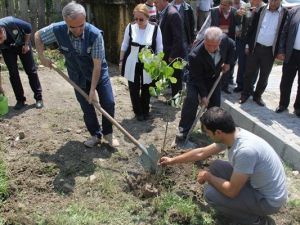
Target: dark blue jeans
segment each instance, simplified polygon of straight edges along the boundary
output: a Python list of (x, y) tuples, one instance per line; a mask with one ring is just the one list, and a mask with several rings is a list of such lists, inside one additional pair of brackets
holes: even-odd
[(28, 77), (30, 86), (34, 94), (34, 98), (37, 100), (42, 100), (42, 90), (40, 82), (38, 76), (35, 63), (33, 57), (31, 50), (24, 54), (22, 52), (22, 46), (18, 47), (12, 47), (8, 49), (1, 49), (4, 61), (9, 71), (9, 76), (12, 87), (17, 101), (23, 102), (27, 101), (24, 95), (24, 90), (21, 81), (18, 69), (17, 60), (18, 55), (24, 68), (24, 69)]
[[(87, 128), (89, 132), (92, 136), (97, 135), (100, 139), (102, 135), (112, 134), (112, 126), (111, 122), (102, 115), (102, 130), (101, 130), (95, 109), (93, 105), (88, 103), (88, 102), (79, 92), (75, 91), (75, 94), (78, 101), (84, 114), (83, 118)], [(115, 104), (114, 99), (111, 83), (108, 74), (100, 77), (101, 81), (96, 87), (96, 91), (99, 97), (100, 105), (110, 116), (114, 117), (115, 108)], [(89, 94), (91, 83), (87, 80), (86, 87), (82, 89), (88, 94)]]

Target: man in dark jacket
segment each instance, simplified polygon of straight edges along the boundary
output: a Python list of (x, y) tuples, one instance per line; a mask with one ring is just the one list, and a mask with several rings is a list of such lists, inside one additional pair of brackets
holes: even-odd
[(286, 110), (289, 104), (292, 85), (297, 72), (298, 70), (298, 87), (296, 99), (294, 104), (295, 114), (300, 118), (300, 80), (299, 76), (300, 66), (300, 31), (299, 27), (300, 19), (300, 6), (297, 6), (289, 11), (287, 17), (281, 36), (279, 44), (279, 48), (277, 58), (284, 61), (282, 72), (282, 76), (280, 86), (280, 100), (279, 105), (276, 110), (277, 113), (280, 113)]
[[(241, 23), (241, 17), (235, 12), (238, 11), (234, 8), (232, 6), (233, 1), (231, 0), (221, 0), (220, 6), (212, 8), (208, 17), (200, 30), (197, 35), (197, 39), (199, 40), (203, 39), (203, 35), (206, 29), (211, 26), (216, 26), (221, 28), (223, 32), (224, 33), (228, 35), (232, 40), (235, 40), (235, 27)], [(231, 93), (228, 88), (229, 88), (229, 83), (234, 81), (233, 80), (233, 76), (235, 61), (230, 65), (230, 69), (222, 78), (222, 89), (225, 93), (229, 94)]]
[[(155, 0), (155, 4), (159, 12), (159, 25), (162, 33), (163, 43), (164, 60), (168, 63), (171, 63), (175, 58), (179, 57), (184, 58), (183, 35), (183, 31), (182, 20), (180, 15), (176, 8), (170, 4), (169, 4), (168, 0)], [(178, 92), (182, 90), (182, 71), (175, 69), (173, 76), (177, 79), (177, 83), (171, 85), (172, 92), (172, 96), (175, 96)]]
[(24, 91), (19, 74), (17, 62), (17, 57), (19, 56), (24, 69), (28, 77), (30, 86), (34, 93), (34, 97), (36, 101), (36, 108), (43, 108), (42, 94), (42, 90), (40, 82), (38, 76), (35, 63), (33, 57), (30, 40), (32, 29), (30, 24), (24, 21), (10, 16), (0, 19), (0, 49), (1, 49), (4, 61), (7, 66), (9, 73), (10, 82), (12, 86), (17, 102), (13, 109), (18, 110), (24, 108), (26, 99), (24, 95)]
[(221, 100), (221, 91), (220, 84), (218, 84), (209, 101), (207, 98), (208, 94), (221, 72), (225, 73), (229, 70), (230, 64), (234, 62), (235, 58), (235, 48), (234, 41), (223, 34), (221, 29), (217, 27), (210, 27), (205, 32), (204, 37), (204, 41), (199, 43), (191, 52), (189, 56), (190, 73), (189, 73), (187, 85), (187, 95), (184, 102), (181, 114), (181, 119), (179, 123), (179, 132), (176, 138), (181, 139), (185, 138), (195, 119), (199, 103), (209, 108), (215, 106), (220, 106)]
[(247, 101), (251, 93), (253, 80), (257, 70), (260, 69), (259, 78), (255, 90), (253, 94), (253, 100), (260, 106), (265, 106), (262, 96), (268, 83), (268, 78), (272, 69), (273, 63), (278, 50), (278, 45), (280, 37), (286, 16), (288, 10), (281, 6), (281, 0), (270, 0), (269, 4), (260, 8), (260, 9), (254, 16), (253, 21), (249, 30), (247, 40), (248, 49), (245, 49), (249, 52), (248, 55), (246, 69), (244, 76), (244, 85), (242, 93), (240, 98), (239, 103), (242, 104)]
[(176, 7), (180, 15), (182, 20), (183, 34), (183, 39), (185, 54), (185, 56), (186, 58), (191, 48), (193, 42), (195, 38), (195, 30), (194, 32), (195, 27), (195, 23), (193, 10), (192, 8), (186, 1), (182, 0), (173, 0), (171, 3), (172, 5)]

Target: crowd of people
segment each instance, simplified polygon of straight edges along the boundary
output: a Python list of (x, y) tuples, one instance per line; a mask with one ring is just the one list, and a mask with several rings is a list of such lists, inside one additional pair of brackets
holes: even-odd
[[(273, 148), (262, 139), (236, 126), (232, 117), (220, 107), (222, 91), (230, 95), (229, 83), (233, 83), (234, 64), (238, 64), (235, 92), (241, 92), (239, 103), (244, 104), (251, 95), (259, 106), (265, 106), (262, 96), (267, 86), (269, 77), (275, 58), (283, 61), (283, 72), (280, 88), (280, 100), (276, 112), (280, 113), (286, 110), (289, 104), (292, 85), (297, 72), (299, 87), (300, 46), (300, 6), (289, 10), (283, 7), (280, 0), (271, 0), (265, 3), (261, 0), (250, 0), (246, 3), (240, 0), (220, 0), (219, 5), (212, 7), (217, 3), (210, 0), (198, 0), (194, 10), (185, 0), (148, 0), (134, 7), (133, 14), (134, 21), (126, 26), (121, 47), (119, 65), (121, 73), (128, 81), (129, 93), (133, 111), (138, 121), (148, 120), (150, 112), (150, 100), (149, 87), (153, 81), (138, 58), (138, 54), (143, 47), (148, 46), (155, 53), (164, 52), (164, 60), (168, 63), (179, 57), (189, 61), (186, 78), (181, 70), (175, 69), (173, 73), (178, 82), (171, 85), (172, 97), (181, 91), (185, 81), (187, 89), (187, 95), (184, 101), (177, 135), (177, 139), (185, 139), (195, 118), (198, 105), (204, 106), (208, 109), (201, 118), (203, 130), (215, 143), (202, 148), (195, 149), (175, 157), (162, 157), (159, 163), (163, 166), (179, 163), (198, 161), (227, 150), (229, 162), (217, 160), (210, 166), (209, 171), (200, 171), (197, 179), (200, 184), (208, 183), (204, 193), (205, 200), (220, 213), (240, 224), (270, 224), (270, 219), (266, 216), (277, 212), (285, 204), (287, 197), (286, 180), (282, 163)], [(82, 5), (73, 1), (67, 4), (62, 11), (63, 21), (51, 24), (37, 31), (34, 36), (36, 49), (40, 60), (43, 65), (51, 68), (53, 62), (45, 56), (44, 47), (56, 43), (64, 57), (69, 77), (88, 95), (88, 101), (75, 90), (75, 96), (81, 107), (85, 124), (91, 136), (84, 144), (87, 148), (97, 146), (104, 139), (113, 147), (119, 146), (119, 142), (113, 135), (112, 125), (103, 115), (101, 126), (92, 103), (98, 94), (100, 106), (113, 117), (115, 113), (115, 103), (107, 65), (102, 31), (86, 21), (86, 11)], [(42, 91), (37, 72), (30, 43), (31, 25), (25, 21), (12, 17), (0, 18), (0, 47), (4, 61), (8, 68), (10, 81), (17, 101), (14, 109), (19, 110), (25, 107), (26, 100), (17, 67), (17, 56), (21, 60), (39, 109), (43, 107)], [(295, 114), (300, 118), (300, 91), (298, 87), (296, 100), (294, 104)], [(208, 95), (220, 75), (222, 78), (209, 99)], [(4, 91), (0, 81), (0, 93)]]

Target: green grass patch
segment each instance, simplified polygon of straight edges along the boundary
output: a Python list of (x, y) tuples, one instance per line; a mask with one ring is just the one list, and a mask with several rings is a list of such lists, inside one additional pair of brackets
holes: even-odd
[(9, 181), (6, 171), (6, 167), (5, 163), (2, 158), (2, 147), (0, 144), (0, 203), (4, 200), (9, 196), (9, 190), (8, 179)]
[(133, 209), (138, 205), (130, 199), (125, 199), (118, 195), (119, 202), (114, 203), (110, 204), (98, 202), (94, 202), (94, 206), (90, 203), (85, 202), (77, 203), (73, 203), (65, 209), (60, 210), (55, 213), (51, 213), (47, 218), (43, 215), (36, 216), (37, 224), (42, 225), (80, 225), (84, 224), (93, 225), (105, 224), (120, 225), (126, 224), (130, 225), (142, 220), (141, 215), (145, 218), (150, 215), (145, 215), (146, 212), (138, 212), (139, 216), (137, 215), (132, 215), (133, 211), (137, 211), (138, 209)]
[(287, 205), (290, 207), (296, 208), (300, 207), (300, 199), (294, 199), (289, 201), (288, 201)]
[(169, 192), (154, 199), (153, 204), (155, 211), (163, 218), (158, 224), (187, 224), (194, 225), (192, 224), (202, 225), (206, 225), (213, 224), (213, 219), (211, 215), (205, 212), (201, 211), (199, 207), (189, 198), (185, 199), (173, 193)]

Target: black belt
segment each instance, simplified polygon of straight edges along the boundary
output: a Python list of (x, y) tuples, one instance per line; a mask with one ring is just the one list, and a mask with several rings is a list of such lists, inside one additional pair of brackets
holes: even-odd
[(256, 41), (256, 46), (263, 48), (272, 48), (272, 46), (266, 46), (261, 44), (257, 42)]

